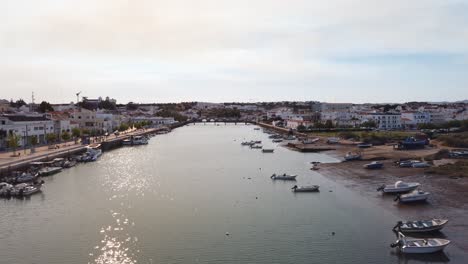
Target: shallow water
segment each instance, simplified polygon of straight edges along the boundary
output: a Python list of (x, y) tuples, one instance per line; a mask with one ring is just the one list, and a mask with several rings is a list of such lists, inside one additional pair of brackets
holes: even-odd
[[(262, 263), (418, 263), (439, 262), (462, 263), (463, 258), (458, 251), (448, 248), (445, 253), (424, 257), (403, 257), (388, 246), (396, 239), (390, 229), (399, 218), (363, 197), (311, 170), (309, 161), (334, 162), (334, 158), (321, 154), (294, 152), (274, 144), (260, 131), (253, 130), (253, 126), (233, 125), (200, 125), (179, 128), (171, 133), (152, 138), (149, 145), (123, 148), (105, 153), (97, 162), (83, 164), (46, 179), (43, 192), (24, 200), (1, 200), (0, 229), (0, 263)], [(272, 181), (269, 177), (274, 172), (298, 174), (298, 185), (319, 184), (322, 192), (295, 194), (289, 189), (296, 183)], [(240, 146), (242, 140), (262, 139), (265, 147), (275, 147), (275, 154), (266, 154)]]

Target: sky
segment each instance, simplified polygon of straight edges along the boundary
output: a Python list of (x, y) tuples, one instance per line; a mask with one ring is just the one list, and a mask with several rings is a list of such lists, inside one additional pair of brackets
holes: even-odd
[(76, 100), (75, 92), (91, 98), (110, 96), (120, 102), (171, 102), (194, 101), (226, 102), (241, 101), (245, 102), (290, 100), (363, 103), (367, 102), (452, 101), (468, 99), (468, 0), (395, 0), (389, 1), (355, 0), (167, 0), (0, 0), (0, 99), (22, 98), (29, 102), (33, 91), (37, 100), (63, 104)]

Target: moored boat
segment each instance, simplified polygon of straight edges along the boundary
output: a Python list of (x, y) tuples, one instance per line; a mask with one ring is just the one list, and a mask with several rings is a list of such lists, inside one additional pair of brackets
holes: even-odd
[(295, 181), (297, 176), (298, 175), (290, 175), (286, 174), (280, 175), (273, 174), (270, 178), (274, 180), (288, 180)]
[(372, 144), (362, 143), (360, 144), (358, 144), (357, 147), (360, 148), (369, 148), (373, 146)]
[(450, 240), (443, 239), (437, 238), (412, 238), (406, 237), (400, 232), (398, 232), (398, 239), (395, 243), (391, 244), (391, 247), (398, 248), (401, 252), (406, 253), (419, 254), (432, 253), (436, 252), (441, 251), (450, 244)]
[(61, 171), (62, 169), (62, 167), (45, 167), (40, 169), (39, 168), (38, 174), (41, 176), (49, 176), (57, 173)]
[(431, 220), (409, 221), (399, 221), (393, 229), (405, 233), (415, 233), (432, 232), (441, 230), (448, 222), (448, 220), (446, 219), (431, 219)]
[(415, 190), (407, 194), (397, 195), (394, 200), (397, 201), (399, 201), (401, 203), (420, 202), (426, 201), (428, 197), (430, 194), (429, 192), (425, 192), (420, 190)]
[(302, 143), (305, 144), (313, 144), (319, 141), (321, 139), (319, 138), (308, 139), (310, 138), (303, 140)]
[(292, 187), (293, 192), (319, 192), (319, 186), (317, 185), (307, 186), (303, 186), (299, 187), (296, 185)]
[(378, 161), (374, 161), (372, 162), (364, 165), (364, 168), (369, 169), (379, 169), (383, 168), (383, 163)]
[(274, 149), (262, 149), (262, 152), (265, 153), (273, 153), (274, 151)]
[(413, 182), (408, 183), (401, 181), (397, 181), (395, 184), (387, 186), (385, 184), (381, 186), (377, 189), (377, 191), (381, 191), (385, 193), (403, 193), (412, 191), (421, 185), (419, 183)]
[(264, 147), (262, 145), (258, 145), (254, 144), (255, 145), (251, 145), (250, 148), (255, 149), (261, 149)]
[(345, 161), (347, 161), (360, 160), (362, 157), (361, 153), (357, 153), (349, 152), (344, 156)]
[(38, 176), (38, 174), (26, 173), (25, 172), (15, 178), (15, 182), (18, 183), (22, 183), (29, 182), (35, 180)]
[(272, 142), (277, 143), (279, 143), (283, 141), (283, 139), (273, 139)]

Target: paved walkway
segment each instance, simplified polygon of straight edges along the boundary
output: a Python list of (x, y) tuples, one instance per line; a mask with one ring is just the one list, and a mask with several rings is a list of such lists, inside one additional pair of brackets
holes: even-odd
[[(13, 155), (13, 151), (4, 152), (0, 152), (0, 167), (10, 166), (10, 165), (24, 162), (35, 159), (41, 157), (47, 156), (83, 148), (83, 145), (79, 142), (75, 143), (72, 141), (70, 142), (60, 143), (49, 146), (50, 145), (44, 146), (36, 147), (34, 153), (31, 153), (31, 149), (23, 149), (21, 148), (16, 151), (16, 156)], [(107, 137), (102, 136), (98, 137), (90, 138), (90, 143), (100, 143), (105, 141), (109, 141), (119, 139), (123, 139), (133, 135), (137, 135), (150, 132), (156, 131), (156, 129), (142, 129), (138, 130), (134, 129), (123, 132), (121, 132), (119, 136), (112, 135)]]

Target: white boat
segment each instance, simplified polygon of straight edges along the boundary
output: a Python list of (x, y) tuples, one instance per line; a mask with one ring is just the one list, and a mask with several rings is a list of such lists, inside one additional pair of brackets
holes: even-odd
[(388, 185), (390, 186), (384, 185), (380, 186), (377, 190), (377, 191), (381, 191), (385, 193), (403, 193), (412, 191), (419, 187), (420, 185), (419, 183), (413, 182), (407, 183), (402, 181), (398, 181), (393, 185)]
[(22, 189), (22, 191), (21, 195), (24, 196), (28, 196), (38, 192), (41, 190), (41, 184), (36, 184), (38, 185), (33, 185), (27, 186)]
[(100, 147), (101, 147), (99, 143), (98, 145), (88, 146), (87, 149), (86, 154), (87, 158), (83, 161), (95, 161), (102, 155), (102, 151)]
[(321, 139), (317, 138), (312, 138), (314, 139), (307, 139), (302, 141), (303, 144), (313, 144), (319, 141)]
[(0, 196), (9, 196), (11, 195), (11, 191), (14, 187), (14, 186), (8, 183), (3, 182), (1, 183), (0, 184)]
[(274, 151), (274, 149), (262, 149), (262, 152), (265, 153), (273, 153)]
[(286, 175), (288, 174), (279, 175), (273, 174), (270, 178), (274, 180), (286, 180), (295, 181), (297, 176), (298, 175)]
[(63, 165), (65, 169), (66, 168), (70, 168), (76, 166), (77, 162), (76, 160), (68, 160), (66, 161), (65, 161)]
[(415, 168), (426, 168), (431, 166), (431, 165), (425, 162), (416, 162), (412, 164), (412, 167)]
[(148, 140), (145, 137), (141, 136), (134, 136), (133, 139), (132, 144), (135, 145), (144, 145), (148, 144)]
[(345, 161), (347, 161), (360, 160), (362, 156), (361, 153), (356, 153), (348, 152), (344, 157)]
[(331, 137), (327, 139), (327, 143), (330, 144), (338, 144), (340, 142), (340, 138), (332, 137)]
[(38, 174), (41, 176), (49, 176), (57, 173), (61, 171), (62, 171), (62, 167), (45, 167), (40, 169), (39, 168)]
[(430, 194), (429, 192), (425, 192), (420, 190), (415, 190), (411, 192), (410, 193), (401, 195), (397, 195), (395, 199), (394, 200), (402, 203), (417, 202), (426, 201), (428, 197)]
[(307, 186), (303, 186), (299, 187), (296, 185), (292, 187), (293, 192), (319, 192), (319, 186), (317, 185)]
[(132, 140), (130, 139), (125, 139), (122, 141), (122, 145), (128, 146), (132, 145)]
[(17, 184), (18, 183), (22, 183), (29, 182), (35, 180), (38, 176), (38, 174), (34, 174), (28, 173), (23, 172), (21, 175), (17, 176), (15, 180)]
[(446, 219), (430, 219), (432, 220), (410, 221), (399, 221), (393, 229), (404, 233), (415, 233), (432, 232), (441, 230), (448, 222), (448, 220)]
[(398, 234), (398, 239), (395, 243), (391, 244), (391, 247), (397, 247), (401, 252), (406, 253), (418, 254), (433, 253), (443, 250), (446, 246), (450, 244), (450, 240), (443, 239), (437, 238), (413, 238), (405, 237), (400, 231)]

